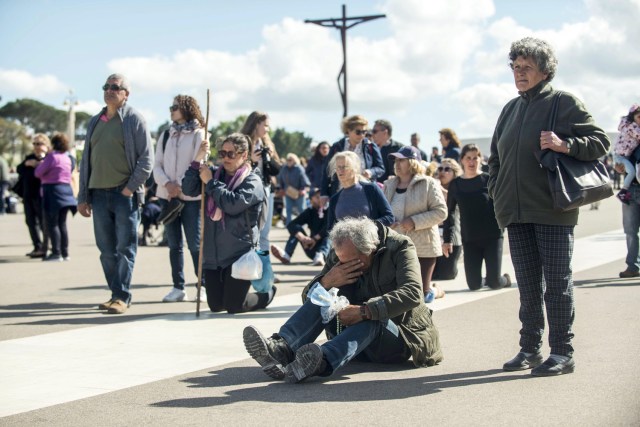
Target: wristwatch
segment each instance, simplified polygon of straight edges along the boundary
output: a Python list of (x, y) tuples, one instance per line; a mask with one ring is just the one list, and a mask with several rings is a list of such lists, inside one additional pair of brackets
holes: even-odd
[(567, 139), (566, 144), (567, 152), (570, 152), (572, 146), (572, 142), (568, 140)]
[(360, 311), (361, 319), (364, 320), (369, 320), (367, 316), (366, 309), (366, 305), (361, 305), (360, 307)]

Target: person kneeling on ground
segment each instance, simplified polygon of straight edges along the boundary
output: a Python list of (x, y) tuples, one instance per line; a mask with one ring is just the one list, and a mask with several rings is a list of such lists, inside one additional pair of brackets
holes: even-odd
[[(336, 224), (329, 236), (334, 246), (321, 273), (306, 286), (303, 292), (304, 303), (280, 329), (278, 333), (265, 339), (255, 327), (249, 325), (243, 332), (244, 344), (249, 354), (261, 365), (264, 372), (272, 378), (296, 383), (314, 376), (329, 376), (354, 358), (375, 363), (403, 363), (411, 357), (416, 367), (432, 366), (443, 360), (438, 331), (431, 318), (432, 311), (424, 304), (420, 268), (415, 248), (410, 239), (366, 217), (344, 219)], [(322, 290), (320, 286), (327, 290), (338, 288), (338, 295), (346, 297), (350, 303), (324, 325), (322, 307), (314, 304), (308, 296)], [(324, 329), (330, 339), (320, 346), (314, 342)]]
[[(271, 245), (271, 251), (274, 256), (284, 264), (289, 264), (294, 251), (298, 243), (301, 243), (306, 255), (313, 260), (312, 264), (315, 266), (320, 266), (324, 265), (330, 248), (330, 242), (327, 236), (326, 223), (327, 225), (327, 208), (321, 207), (321, 193), (319, 188), (314, 188), (310, 193), (310, 200), (311, 206), (305, 210), (287, 225), (290, 236), (286, 244), (284, 251), (276, 245)], [(303, 227), (304, 225), (308, 225), (310, 234), (308, 236)]]

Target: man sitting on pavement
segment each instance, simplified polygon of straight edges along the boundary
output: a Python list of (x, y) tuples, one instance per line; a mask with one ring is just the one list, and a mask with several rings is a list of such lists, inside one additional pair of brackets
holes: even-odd
[[(270, 245), (271, 253), (284, 264), (289, 264), (298, 242), (301, 243), (306, 255), (313, 260), (312, 265), (317, 266), (323, 266), (329, 252), (330, 243), (327, 234), (326, 226), (327, 222), (327, 207), (323, 208), (321, 201), (321, 193), (319, 188), (315, 188), (309, 193), (311, 206), (305, 210), (287, 225), (290, 236), (286, 244), (284, 251), (275, 245)], [(308, 225), (310, 232), (308, 236), (303, 226)]]
[[(261, 365), (264, 372), (271, 378), (296, 383), (314, 376), (329, 376), (354, 358), (375, 363), (403, 363), (411, 357), (416, 367), (432, 366), (443, 360), (438, 331), (431, 318), (431, 311), (423, 303), (420, 268), (415, 248), (410, 239), (366, 217), (346, 218), (336, 224), (329, 236), (334, 246), (321, 273), (306, 286), (303, 292), (304, 303), (280, 329), (278, 333), (265, 339), (253, 325), (244, 329), (243, 338), (248, 353)], [(323, 308), (312, 301), (314, 295), (335, 291), (337, 287), (338, 295), (346, 297), (350, 302), (331, 319), (326, 319)], [(330, 339), (321, 345), (313, 343), (324, 329)]]

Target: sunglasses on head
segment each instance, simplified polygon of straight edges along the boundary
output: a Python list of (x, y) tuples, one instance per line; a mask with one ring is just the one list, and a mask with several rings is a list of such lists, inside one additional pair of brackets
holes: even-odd
[(179, 110), (179, 106), (177, 105), (171, 105), (169, 108), (170, 111), (173, 112)]
[(111, 90), (114, 91), (126, 90), (127, 89), (122, 86), (121, 86), (114, 84), (106, 84), (102, 86), (103, 91)]
[(218, 152), (218, 157), (222, 159), (223, 159), (226, 157), (228, 157), (230, 159), (235, 159), (238, 153), (234, 151), (230, 151), (220, 150)]
[(368, 131), (366, 130), (354, 130), (353, 132), (357, 135), (366, 135)]
[(447, 172), (452, 171), (452, 168), (447, 166), (445, 167), (440, 166), (437, 170), (440, 172)]

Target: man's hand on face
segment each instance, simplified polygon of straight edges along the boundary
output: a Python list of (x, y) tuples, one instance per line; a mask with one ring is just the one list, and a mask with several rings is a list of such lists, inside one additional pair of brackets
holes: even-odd
[(344, 263), (340, 262), (333, 266), (329, 272), (324, 275), (320, 282), (325, 289), (329, 289), (333, 287), (339, 287), (350, 284), (355, 283), (362, 274), (363, 274), (362, 269), (364, 265), (360, 259), (353, 259)]

